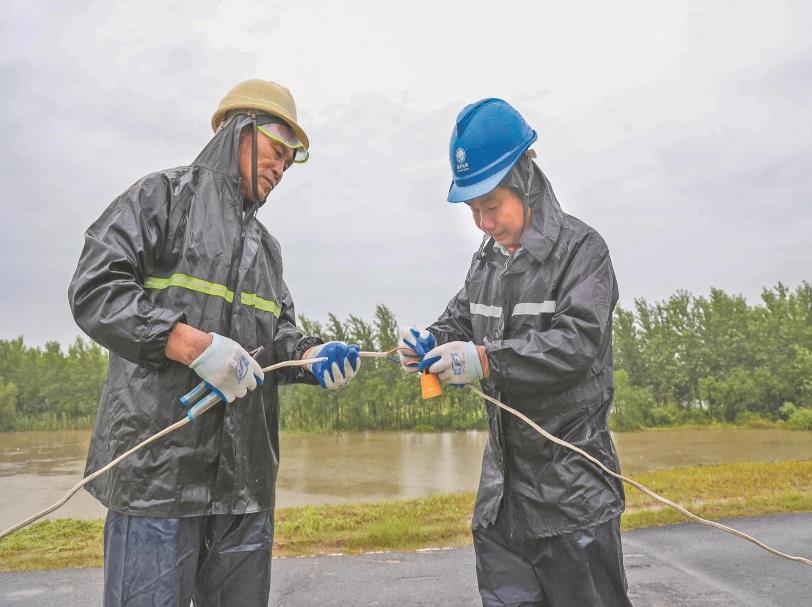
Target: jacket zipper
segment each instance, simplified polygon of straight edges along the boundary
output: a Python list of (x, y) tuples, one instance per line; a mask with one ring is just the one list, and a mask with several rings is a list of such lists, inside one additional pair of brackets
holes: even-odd
[(232, 326), (232, 320), (236, 305), (239, 305), (239, 296), (238, 287), (242, 287), (239, 280), (239, 272), (242, 260), (245, 239), (248, 222), (252, 214), (248, 213), (243, 218), (243, 213), (240, 209), (235, 209), (235, 214), (240, 225), (239, 242), (236, 249), (237, 255), (232, 257), (232, 266), (229, 273), (227, 288), (234, 293), (234, 298), (229, 316), (228, 324), (230, 333)]
[[(500, 456), (502, 467), (503, 482), (502, 495), (502, 501), (505, 498), (507, 481), (507, 448), (504, 423), (504, 417), (500, 408), (496, 412), (499, 437), (498, 445), (500, 449)], [(513, 257), (512, 255), (508, 255), (502, 267), (502, 270), (498, 277), (500, 293), (504, 296), (504, 291), (503, 280), (506, 276)], [(502, 331), (501, 338), (504, 339), (507, 328), (507, 322), (509, 307), (503, 305), (502, 318)], [(504, 399), (501, 390), (499, 396), (500, 400)]]
[[(508, 255), (501, 272), (499, 276), (500, 289), (503, 296), (503, 314), (502, 316), (503, 328), (502, 338), (504, 339), (507, 330), (512, 302), (508, 299), (510, 294), (504, 290), (503, 281), (507, 274), (510, 266), (519, 253), (518, 251), (512, 255)], [(502, 500), (506, 497), (506, 489), (508, 481), (508, 475), (507, 456), (508, 447), (506, 439), (503, 413), (500, 408), (497, 412), (497, 421), (499, 429), (503, 479)], [(511, 539), (515, 536), (514, 531), (510, 528), (507, 533)], [(501, 400), (505, 399), (501, 390), (499, 396)]]

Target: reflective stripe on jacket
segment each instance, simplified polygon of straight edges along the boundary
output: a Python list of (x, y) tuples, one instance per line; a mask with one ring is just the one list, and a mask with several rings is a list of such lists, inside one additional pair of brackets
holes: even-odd
[[(611, 318), (619, 294), (607, 247), (600, 235), (580, 220), (563, 213), (544, 174), (534, 165), (537, 186), (531, 194), (532, 221), (522, 237), (522, 247), (511, 258), (497, 251), (489, 238), (473, 258), (464, 286), (429, 330), (442, 342), (468, 339), (487, 348), (491, 376), (482, 384), (485, 391), (529, 416), (546, 430), (595, 456), (612, 470), (620, 469), (607, 422), (613, 396)], [(623, 486), (575, 453), (547, 441), (524, 422), (486, 403), (489, 430), (472, 526), (488, 525), (504, 515), (511, 538), (522, 539), (563, 534), (598, 524), (622, 513), (624, 503)]]
[[(249, 350), (262, 345), (265, 349), (259, 360), (262, 365), (295, 358), (320, 340), (304, 337), (296, 327), (292, 299), (283, 279), (280, 245), (255, 218), (256, 209), (245, 210), (239, 189), (238, 148), (240, 131), (249, 121), (241, 116), (216, 135), (192, 165), (154, 173), (138, 181), (111, 204), (86, 232), (84, 248), (68, 293), (75, 320), (88, 335), (110, 351), (109, 367), (89, 450), (86, 473), (93, 472), (149, 436), (175, 422), (185, 414), (177, 398), (201, 381), (187, 366), (165, 359), (164, 351), (170, 330), (178, 320), (206, 332), (216, 332), (232, 338)], [(289, 381), (316, 382), (309, 373), (301, 369), (267, 374), (263, 386), (229, 405), (218, 405), (189, 426), (172, 433), (122, 462), (118, 467), (94, 480), (87, 489), (106, 506), (120, 513), (171, 517), (226, 513), (239, 514), (272, 509), (279, 458), (277, 383)]]

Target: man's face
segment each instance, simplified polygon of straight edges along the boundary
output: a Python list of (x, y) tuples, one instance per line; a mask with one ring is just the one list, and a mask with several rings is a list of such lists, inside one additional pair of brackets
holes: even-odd
[[(271, 139), (260, 132), (257, 132), (257, 189), (260, 196), (260, 200), (264, 200), (270, 192), (281, 181), (284, 171), (291, 165), (293, 158), (293, 150)], [(251, 129), (247, 128), (241, 135), (239, 149), (239, 168), (241, 180), (241, 189), (246, 198), (253, 200), (252, 179)]]
[[(498, 186), (493, 190), (482, 196), (466, 202), (472, 212), (473, 218), (477, 227), (492, 237), (499, 244), (505, 247), (513, 247), (519, 244), (523, 228), (523, 205), (521, 200), (513, 191), (506, 187)], [(530, 216), (530, 210), (528, 210), (528, 223)]]

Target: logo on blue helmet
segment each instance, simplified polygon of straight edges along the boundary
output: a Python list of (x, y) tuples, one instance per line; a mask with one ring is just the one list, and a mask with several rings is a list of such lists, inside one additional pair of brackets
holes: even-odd
[(455, 156), (457, 163), (456, 168), (457, 172), (463, 172), (468, 170), (469, 168), (466, 162), (466, 152), (462, 147), (458, 147), (456, 151)]

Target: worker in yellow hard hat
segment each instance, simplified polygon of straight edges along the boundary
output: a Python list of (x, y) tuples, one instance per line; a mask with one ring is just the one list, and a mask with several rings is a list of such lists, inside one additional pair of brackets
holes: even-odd
[[(255, 216), (290, 165), (308, 160), (310, 142), (298, 122), (294, 100), (288, 89), (269, 81), (249, 80), (236, 85), (222, 100), (211, 120), (215, 135), (191, 165), (149, 174), (116, 198), (87, 231), (84, 246), (68, 294), (75, 319), (87, 334), (110, 351), (109, 367), (89, 450), (86, 472), (94, 472), (139, 442), (177, 421), (201, 394), (216, 393), (225, 403), (180, 432), (169, 434), (87, 485), (87, 490), (109, 509), (105, 525), (105, 606), (188, 605), (193, 598), (195, 606), (268, 606), (276, 482), (279, 458), (277, 385), (301, 381), (336, 390), (351, 381), (360, 367), (358, 347), (303, 334), (297, 327), (291, 294), (283, 279), (280, 245)], [(261, 368), (273, 362), (314, 357), (323, 361), (265, 376)], [(264, 348), (255, 358), (248, 352)]]

